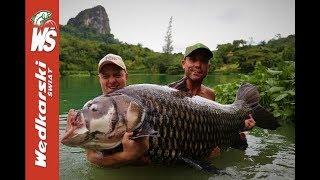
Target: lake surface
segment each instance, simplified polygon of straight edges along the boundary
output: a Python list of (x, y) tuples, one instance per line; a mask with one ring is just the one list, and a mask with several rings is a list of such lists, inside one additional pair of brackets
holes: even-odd
[[(255, 128), (247, 134), (248, 148), (244, 151), (230, 149), (212, 161), (213, 165), (226, 171), (228, 175), (213, 175), (204, 173), (189, 167), (180, 165), (178, 166), (127, 166), (119, 168), (99, 168), (92, 165), (86, 161), (84, 149), (78, 148), (72, 148), (60, 144), (59, 168), (60, 172), (60, 179), (70, 180), (90, 179), (94, 180), (107, 179), (295, 179), (295, 127), (291, 124), (287, 124), (274, 131), (266, 130)], [(82, 107), (85, 102), (101, 94), (100, 86), (96, 77), (71, 77), (60, 77), (60, 109), (59, 132), (60, 139), (65, 130), (66, 120), (66, 114), (70, 108), (78, 109)], [(163, 85), (180, 79), (183, 75), (166, 75), (136, 74), (134, 75), (129, 75), (128, 84), (147, 83), (161, 84)], [(236, 79), (238, 75), (209, 75), (205, 80), (204, 84), (210, 87), (223, 83), (230, 82)]]

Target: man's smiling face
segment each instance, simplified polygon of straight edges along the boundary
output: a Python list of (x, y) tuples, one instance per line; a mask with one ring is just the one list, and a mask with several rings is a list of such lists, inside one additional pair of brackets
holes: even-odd
[(122, 88), (126, 86), (127, 77), (127, 73), (120, 67), (114, 64), (105, 64), (101, 69), (99, 73), (99, 80), (103, 94), (107, 94), (114, 91)]

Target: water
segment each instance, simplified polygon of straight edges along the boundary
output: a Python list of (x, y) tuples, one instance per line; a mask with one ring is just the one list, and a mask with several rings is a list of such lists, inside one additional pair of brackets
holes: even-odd
[[(93, 98), (101, 94), (100, 86), (97, 77), (91, 77), (87, 76), (83, 77), (79, 77), (73, 76), (75, 77), (64, 77), (60, 78), (60, 114), (66, 114), (70, 108), (75, 108), (73, 109), (81, 108), (88, 100)], [(182, 78), (182, 75), (164, 75), (142, 74), (135, 74), (133, 75), (129, 75), (127, 85), (133, 84), (144, 83), (149, 83), (156, 84), (165, 85), (178, 80)], [(210, 87), (212, 87), (217, 84), (225, 82), (230, 82), (238, 77), (235, 75), (220, 75), (218, 76), (210, 75), (205, 79), (204, 84)]]
[[(293, 124), (287, 124), (274, 131), (265, 130), (258, 128), (254, 128), (247, 137), (248, 143), (248, 148), (244, 151), (230, 149), (212, 161), (213, 165), (226, 171), (228, 175), (213, 175), (207, 174), (186, 166), (157, 166), (153, 165), (147, 166), (126, 166), (119, 168), (100, 168), (90, 164), (85, 157), (85, 151), (80, 148), (73, 148), (62, 145), (60, 147), (60, 155), (59, 159), (60, 163), (60, 179), (70, 180), (68, 179), (83, 180), (90, 179), (94, 180), (107, 179), (204, 179), (284, 179), (295, 179), (295, 129)], [(60, 139), (65, 129), (66, 121), (66, 113), (71, 108), (77, 109), (82, 107), (85, 102), (101, 93), (99, 84), (96, 77), (62, 77), (60, 80), (60, 110), (59, 133)], [(142, 74), (140, 75), (129, 75), (128, 84), (144, 83), (167, 84), (181, 78), (183, 76), (175, 75), (150, 75)], [(205, 85), (213, 87), (217, 84), (232, 81), (238, 77), (235, 75), (211, 75), (206, 78)]]

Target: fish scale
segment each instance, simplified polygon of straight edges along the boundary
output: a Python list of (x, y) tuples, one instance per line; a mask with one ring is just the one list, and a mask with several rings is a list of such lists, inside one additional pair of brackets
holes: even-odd
[[(240, 120), (244, 120), (246, 112), (249, 112), (249, 108), (245, 107), (243, 103), (235, 104), (242, 107), (236, 107), (232, 105), (228, 106), (220, 106), (216, 104), (208, 106), (209, 102), (205, 106), (192, 101), (191, 97), (188, 103), (183, 103), (184, 99), (179, 96), (175, 96), (163, 90), (159, 90), (160, 92), (155, 93), (155, 88), (153, 93), (147, 92), (149, 88), (134, 88), (130, 89), (129, 86), (126, 91), (120, 92), (130, 96), (134, 94), (134, 97), (142, 102), (146, 109), (146, 115), (145, 120), (153, 126), (154, 130), (159, 132), (160, 137), (150, 137), (149, 154), (150, 157), (153, 162), (164, 163), (175, 161), (179, 152), (180, 156), (189, 157), (195, 159), (202, 159), (208, 156), (211, 151), (211, 149), (217, 146), (223, 148), (231, 146), (233, 142), (237, 138), (232, 138), (232, 136), (237, 136), (239, 127), (243, 122)], [(240, 113), (239, 108), (242, 108), (244, 113)], [(172, 142), (179, 142), (174, 145), (172, 145)], [(140, 99), (144, 97), (144, 101)]]

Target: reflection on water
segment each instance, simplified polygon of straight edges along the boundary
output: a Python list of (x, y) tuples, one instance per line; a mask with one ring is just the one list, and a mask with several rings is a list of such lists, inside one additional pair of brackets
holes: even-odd
[[(295, 141), (294, 126), (291, 124), (287, 124), (274, 131), (265, 130), (258, 128), (254, 128), (247, 137), (249, 147), (244, 151), (233, 149), (228, 150), (212, 161), (213, 165), (226, 171), (228, 175), (213, 175), (207, 174), (186, 166), (145, 166), (129, 166), (118, 168), (100, 168), (90, 164), (85, 157), (85, 151), (80, 148), (72, 148), (60, 144), (60, 155), (59, 159), (60, 163), (60, 179), (65, 180), (85, 180), (90, 179), (94, 180), (107, 179), (202, 179), (209, 180), (218, 179), (295, 179)], [(100, 94), (99, 85), (96, 78), (88, 77), (67, 77), (60, 80), (60, 107), (59, 128), (59, 134), (60, 140), (65, 130), (66, 122), (66, 112), (71, 108), (81, 108), (86, 101)], [(160, 84), (166, 84), (173, 81), (178, 80), (181, 76), (138, 75), (134, 76), (132, 75), (129, 79), (129, 84), (133, 84), (143, 82), (149, 83), (154, 82)], [(211, 80), (224, 79), (216, 76), (209, 78), (207, 85), (211, 87), (217, 85)]]

